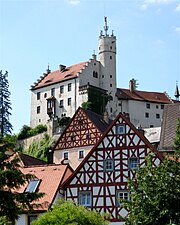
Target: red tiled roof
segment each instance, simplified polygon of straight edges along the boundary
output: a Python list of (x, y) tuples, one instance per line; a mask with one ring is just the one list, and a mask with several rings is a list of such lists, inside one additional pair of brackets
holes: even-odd
[[(41, 181), (38, 187), (38, 193), (44, 193), (44, 196), (37, 201), (33, 202), (33, 203), (37, 204), (41, 204), (41, 206), (33, 210), (48, 210), (48, 209), (51, 205), (52, 204), (59, 187), (59, 185), (65, 181), (72, 173), (72, 168), (68, 166), (70, 165), (42, 165), (42, 166), (22, 167), (19, 169), (25, 174), (32, 174)], [(21, 193), (24, 192), (24, 191), (27, 186), (27, 184), (18, 189), (17, 191)]]
[(118, 88), (116, 94), (118, 98), (128, 100), (146, 101), (154, 102), (165, 103), (172, 103), (172, 101), (165, 93), (155, 92), (151, 92), (135, 90), (132, 92), (128, 89), (126, 89)]
[(35, 85), (32, 85), (32, 90), (46, 86), (66, 80), (77, 77), (77, 73), (81, 71), (80, 70), (84, 68), (87, 62), (86, 60), (86, 62), (82, 62), (78, 64), (77, 64), (67, 67), (63, 70), (62, 71), (58, 70), (48, 73), (50, 74), (46, 74), (40, 79), (42, 80), (38, 81)]

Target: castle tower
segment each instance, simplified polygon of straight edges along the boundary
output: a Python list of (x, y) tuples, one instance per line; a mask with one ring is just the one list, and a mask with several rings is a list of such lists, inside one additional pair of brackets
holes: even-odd
[(108, 30), (109, 28), (107, 24), (107, 17), (105, 17), (104, 33), (103, 35), (103, 31), (100, 32), (99, 41), (99, 59), (101, 66), (100, 71), (101, 76), (100, 77), (100, 88), (107, 90), (110, 95), (112, 96), (112, 100), (108, 103), (107, 108), (107, 110), (112, 118), (115, 117), (116, 113), (115, 111), (116, 107), (116, 96), (115, 98), (116, 90), (116, 36), (114, 36), (113, 32), (113, 30), (111, 35), (108, 34)]

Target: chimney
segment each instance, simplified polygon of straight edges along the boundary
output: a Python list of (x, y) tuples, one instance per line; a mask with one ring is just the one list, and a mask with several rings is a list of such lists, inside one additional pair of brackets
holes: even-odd
[(129, 83), (129, 89), (132, 94), (134, 91), (134, 85), (133, 80), (130, 80)]
[(48, 164), (53, 164), (53, 150), (51, 149), (49, 149), (47, 153), (47, 158)]
[(144, 136), (145, 132), (141, 126), (141, 125), (137, 127), (137, 128)]
[(64, 70), (66, 67), (65, 65), (60, 64), (59, 66), (59, 70), (60, 72)]
[(107, 111), (105, 111), (103, 116), (103, 120), (108, 124), (109, 124), (109, 115)]
[(123, 112), (123, 116), (129, 121), (130, 121), (130, 118), (129, 113)]

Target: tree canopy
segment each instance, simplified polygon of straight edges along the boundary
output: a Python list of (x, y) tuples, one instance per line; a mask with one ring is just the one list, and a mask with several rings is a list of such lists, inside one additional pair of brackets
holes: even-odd
[(160, 164), (156, 167), (153, 167), (152, 162), (152, 156), (148, 156), (147, 163), (144, 167), (138, 168), (135, 180), (130, 180), (129, 183), (130, 197), (130, 201), (125, 202), (124, 206), (128, 208), (129, 212), (128, 217), (126, 223), (128, 225), (138, 224), (149, 225), (165, 225), (173, 223), (180, 224), (180, 162), (178, 162), (178, 157), (175, 157), (171, 160), (166, 159)]
[(53, 209), (45, 213), (41, 216), (35, 221), (34, 220), (33, 225), (45, 225), (49, 224), (58, 225), (106, 225), (110, 222), (106, 220), (103, 215), (95, 211), (91, 211), (90, 209), (84, 208), (86, 207), (79, 205), (78, 207), (74, 202), (68, 201), (64, 201), (62, 200), (60, 201), (54, 205)]
[(9, 117), (11, 115), (10, 110), (12, 109), (11, 106), (10, 97), (10, 93), (8, 89), (9, 87), (8, 78), (8, 74), (7, 70), (3, 75), (2, 70), (0, 72), (0, 138), (1, 140), (3, 136), (4, 138), (4, 135), (11, 133), (13, 128), (10, 122)]
[(19, 160), (16, 158), (11, 157), (11, 161), (8, 156), (7, 153), (9, 149), (7, 144), (0, 143), (0, 217), (2, 222), (2, 218), (8, 220), (13, 221), (18, 218), (18, 215), (24, 210), (33, 208), (32, 207), (32, 202), (37, 199), (43, 196), (43, 194), (41, 193), (31, 193), (27, 192), (21, 193), (18, 192), (18, 188), (22, 185), (24, 185), (29, 181), (34, 178), (34, 176), (30, 174), (24, 174), (21, 172), (19, 164), (18, 165)]

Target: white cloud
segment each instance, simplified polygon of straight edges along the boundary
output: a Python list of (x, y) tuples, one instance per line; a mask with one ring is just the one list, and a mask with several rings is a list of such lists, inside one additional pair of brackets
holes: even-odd
[(78, 5), (80, 2), (80, 0), (69, 0), (68, 3), (72, 5)]
[(144, 1), (141, 7), (142, 10), (146, 10), (150, 5), (158, 5), (169, 4), (175, 0), (144, 0)]
[(175, 10), (176, 12), (180, 12), (180, 3), (176, 6)]
[(174, 30), (175, 32), (180, 33), (180, 27), (175, 27)]

